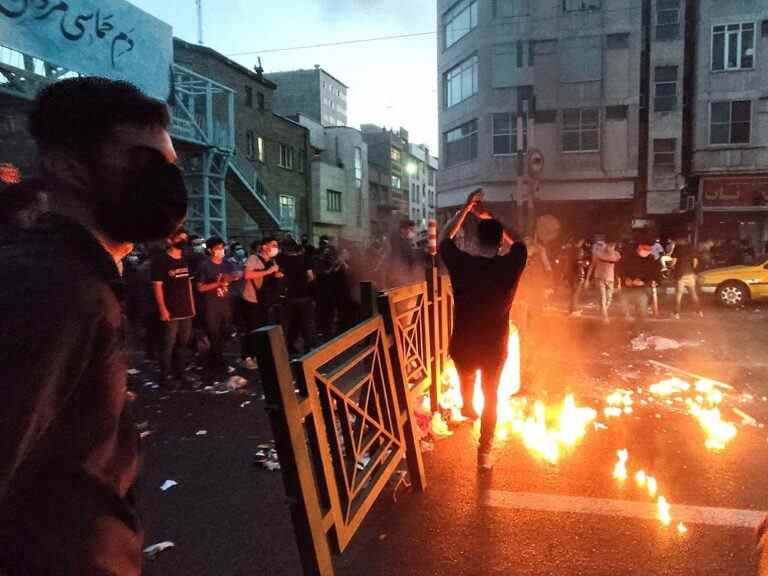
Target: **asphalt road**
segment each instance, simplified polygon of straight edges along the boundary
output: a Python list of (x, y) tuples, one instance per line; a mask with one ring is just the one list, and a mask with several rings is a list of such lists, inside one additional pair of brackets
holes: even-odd
[[(427, 493), (384, 493), (346, 552), (335, 561), (338, 575), (553, 575), (651, 574), (754, 575), (754, 523), (768, 507), (768, 487), (764, 480), (768, 454), (768, 431), (758, 424), (768, 421), (768, 360), (763, 352), (768, 340), (765, 312), (755, 307), (746, 311), (710, 313), (704, 321), (691, 317), (636, 326), (617, 322), (605, 327), (589, 317), (569, 320), (555, 315), (540, 326), (539, 337), (526, 359), (529, 365), (522, 393), (553, 405), (571, 391), (582, 405), (593, 406), (599, 413), (582, 440), (553, 466), (529, 451), (517, 436), (496, 447), (497, 466), (490, 475), (476, 472), (473, 433), (466, 425), (424, 454), (429, 484)], [(301, 574), (280, 475), (252, 464), (254, 450), (271, 437), (257, 381), (242, 390), (217, 395), (212, 391), (164, 393), (145, 386), (153, 372), (139, 363), (140, 373), (131, 377), (140, 393), (140, 419), (149, 423), (140, 496), (147, 529), (147, 544), (169, 540), (176, 546), (147, 564), (146, 574), (178, 575)], [(638, 393), (632, 414), (610, 419), (602, 414), (606, 396), (616, 388), (641, 389), (664, 377), (646, 363), (652, 358), (734, 385), (722, 405), (723, 417), (737, 424), (737, 435), (719, 454), (705, 448), (703, 428), (679, 406)], [(672, 524), (665, 527), (656, 517), (657, 505), (632, 479), (639, 468), (653, 474), (671, 507)], [(633, 350), (631, 341), (641, 334), (671, 337), (685, 346), (671, 351)], [(611, 477), (619, 449), (627, 449), (629, 477), (624, 483)], [(758, 426), (743, 426), (733, 406), (756, 418)], [(165, 492), (159, 489), (166, 479), (179, 484)], [(677, 532), (681, 520), (688, 532)]]

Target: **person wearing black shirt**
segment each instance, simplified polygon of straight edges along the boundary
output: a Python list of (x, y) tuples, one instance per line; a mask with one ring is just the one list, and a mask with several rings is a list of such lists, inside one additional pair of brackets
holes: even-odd
[(232, 305), (229, 294), (230, 283), (238, 280), (242, 277), (242, 273), (237, 273), (231, 263), (225, 260), (225, 243), (220, 237), (212, 237), (205, 243), (210, 253), (210, 257), (200, 265), (197, 287), (199, 293), (203, 295), (205, 314), (204, 320), (206, 333), (210, 343), (208, 366), (209, 371), (216, 372), (224, 370), (226, 366), (223, 354), (228, 330), (232, 321)]
[(186, 365), (186, 353), (192, 333), (192, 320), (195, 315), (195, 309), (189, 265), (182, 253), (188, 238), (187, 233), (180, 229), (167, 239), (168, 248), (166, 252), (158, 255), (151, 262), (151, 277), (156, 308), (162, 329), (162, 339), (159, 359), (160, 363), (161, 385), (168, 386), (175, 380), (182, 382)]
[(0, 244), (10, 241), (24, 230), (29, 229), (34, 223), (38, 217), (48, 211), (48, 198), (45, 181), (39, 179), (31, 178), (18, 183), (14, 183), (0, 189), (0, 197), (2, 201), (0, 205)]
[(142, 570), (143, 529), (136, 507), (134, 486), (140, 467), (139, 446), (132, 406), (136, 396), (127, 389), (128, 356), (123, 313), (122, 261), (137, 243), (165, 238), (183, 223), (187, 210), (186, 191), (168, 130), (171, 118), (166, 104), (147, 97), (132, 84), (87, 76), (61, 80), (45, 87), (34, 101), (29, 120), (30, 131), (36, 143), (48, 188), (51, 213), (41, 216), (21, 239), (0, 247), (0, 349), (3, 355), (0, 375), (0, 574), (73, 576), (104, 575), (138, 576)]
[[(454, 328), (449, 347), (449, 353), (455, 364), (460, 378), (463, 402), (462, 415), (474, 419), (478, 417), (473, 408), (474, 382), (476, 370), (481, 372), (485, 402), (482, 418), (478, 462), (480, 468), (486, 470), (492, 467), (490, 454), (496, 427), (496, 411), (499, 380), (506, 357), (509, 328), (509, 314), (519, 280), (527, 261), (527, 251), (524, 243), (511, 240), (517, 236), (508, 231), (486, 210), (480, 207), (483, 192), (479, 189), (470, 194), (464, 207), (446, 226), (440, 246), (440, 255), (450, 274), (454, 296)], [(471, 212), (481, 219), (478, 226), (478, 240), (480, 255), (474, 256), (461, 251), (453, 240)], [(499, 253), (503, 240), (512, 244), (508, 254), (500, 257)]]
[(696, 272), (699, 262), (698, 254), (689, 242), (687, 238), (681, 238), (676, 243), (674, 251), (672, 255), (676, 260), (674, 268), (674, 277), (676, 281), (675, 306), (675, 311), (672, 318), (679, 319), (682, 306), (683, 296), (687, 290), (690, 294), (695, 308), (699, 316), (703, 318), (703, 314), (697, 289)]
[(316, 346), (314, 303), (311, 296), (311, 283), (315, 281), (311, 261), (306, 253), (304, 248), (292, 239), (288, 239), (283, 244), (283, 249), (277, 261), (284, 275), (285, 297), (284, 321), (286, 337), (289, 350), (295, 352), (295, 345), (300, 334), (306, 351)]
[(652, 246), (640, 243), (625, 259), (622, 270), (624, 285), (622, 292), (622, 299), (625, 315), (628, 320), (632, 318), (633, 308), (637, 313), (637, 318), (645, 318), (648, 313), (648, 308), (652, 294), (651, 290), (659, 283), (661, 275), (661, 262), (655, 260), (652, 254)]

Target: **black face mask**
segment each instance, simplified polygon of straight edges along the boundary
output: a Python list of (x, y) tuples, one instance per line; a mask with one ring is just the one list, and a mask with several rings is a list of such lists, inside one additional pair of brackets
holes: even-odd
[(140, 242), (164, 238), (173, 233), (184, 221), (187, 209), (187, 192), (181, 172), (177, 166), (168, 162), (160, 152), (152, 148), (140, 146), (131, 150), (131, 162), (116, 175), (112, 171), (102, 168), (95, 176), (94, 192), (97, 202), (94, 215), (100, 228), (113, 240), (121, 242)]

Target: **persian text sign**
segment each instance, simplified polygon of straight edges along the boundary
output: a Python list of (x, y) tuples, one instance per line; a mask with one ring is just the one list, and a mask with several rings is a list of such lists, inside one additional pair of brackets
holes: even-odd
[(0, 44), (76, 72), (130, 81), (155, 98), (166, 100), (170, 90), (170, 69), (172, 62), (172, 27), (123, 0), (0, 0)]

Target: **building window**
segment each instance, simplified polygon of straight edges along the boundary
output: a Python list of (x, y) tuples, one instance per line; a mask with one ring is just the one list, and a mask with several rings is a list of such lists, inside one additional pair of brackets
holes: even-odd
[(296, 221), (296, 206), (294, 197), (285, 195), (280, 195), (279, 200), (279, 209), (281, 222), (292, 223)]
[(391, 178), (391, 187), (398, 190), (401, 189), (401, 178), (398, 176), (393, 175)]
[(245, 86), (245, 105), (250, 108), (253, 108), (253, 88), (250, 86)]
[(656, 171), (665, 171), (667, 172), (675, 170), (675, 161), (676, 139), (654, 139), (653, 143), (654, 147), (654, 167)]
[(677, 109), (677, 84), (678, 70), (677, 66), (655, 67), (655, 84), (654, 107), (655, 111), (671, 111)]
[(362, 149), (357, 146), (354, 150), (354, 168), (356, 190), (360, 190), (362, 187), (363, 170), (362, 163)]
[(328, 189), (326, 197), (327, 197), (327, 205), (326, 207), (328, 212), (335, 212), (339, 213), (342, 212), (342, 194), (340, 191), (336, 191)]
[(494, 8), (494, 18), (511, 18), (529, 15), (529, 0), (494, 0), (493, 4)]
[[(515, 154), (518, 150), (517, 135), (517, 115), (509, 113), (498, 113), (492, 115), (493, 131), (493, 156), (503, 156)], [(525, 130), (523, 132), (523, 150), (527, 150), (527, 134)]]
[(257, 94), (257, 105), (258, 109), (263, 111), (265, 108), (265, 97), (263, 93), (259, 92)]
[(754, 23), (744, 23), (742, 24), (718, 25), (713, 27), (712, 44), (712, 71), (728, 70), (751, 69), (754, 65), (755, 27)]
[(445, 133), (445, 142), (446, 166), (450, 166), (461, 163), (470, 161), (477, 158), (478, 144), (478, 125), (477, 120), (473, 120)]
[(563, 0), (563, 12), (568, 12), (598, 10), (601, 8), (601, 0)]
[(445, 49), (451, 46), (477, 26), (478, 22), (478, 0), (460, 0), (443, 14), (443, 20), (445, 43)]
[(398, 162), (401, 160), (401, 153), (399, 149), (392, 147), (390, 153), (391, 160)]
[(279, 166), (288, 169), (293, 169), (294, 165), (294, 155), (295, 153), (293, 148), (289, 146), (281, 144), (280, 147), (280, 157)]
[(263, 163), (265, 160), (265, 156), (264, 141), (262, 137), (258, 137), (256, 141), (256, 147), (257, 157), (258, 161)]
[(256, 142), (254, 133), (251, 129), (246, 132), (246, 157), (249, 159), (254, 159), (256, 154)]
[(478, 92), (478, 80), (479, 58), (475, 55), (469, 58), (445, 73), (445, 95), (446, 107), (450, 107), (470, 97)]
[(591, 152), (600, 150), (599, 133), (599, 113), (598, 109), (570, 109), (563, 111), (563, 121), (562, 144), (563, 152)]
[(306, 162), (306, 150), (300, 150), (298, 156), (297, 168), (298, 172), (302, 174), (305, 172)]
[(680, 0), (657, 0), (656, 11), (656, 40), (676, 39), (679, 36)]
[(751, 137), (751, 101), (725, 101), (711, 103), (710, 118), (710, 144), (749, 144)]

